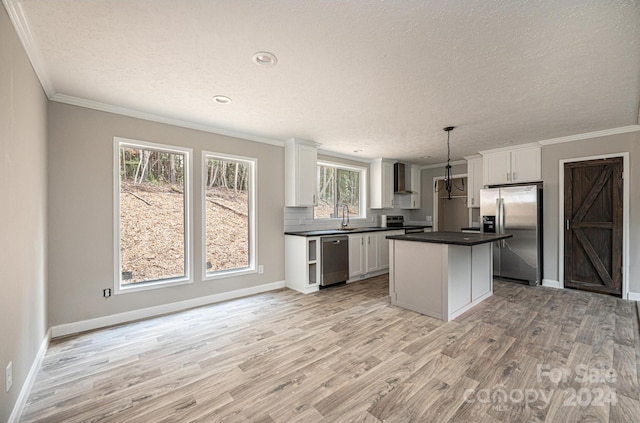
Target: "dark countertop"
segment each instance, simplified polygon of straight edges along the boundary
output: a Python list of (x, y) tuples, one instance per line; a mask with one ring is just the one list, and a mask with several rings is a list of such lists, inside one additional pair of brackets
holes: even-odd
[(285, 235), (291, 235), (309, 237), (316, 236), (347, 235), (353, 233), (359, 233), (397, 230), (426, 228), (430, 228), (433, 226), (409, 225), (410, 226), (396, 227), (373, 227), (353, 228), (349, 228), (345, 230), (337, 229), (316, 230), (292, 232), (285, 232)]
[(511, 234), (492, 234), (452, 232), (429, 232), (427, 233), (421, 233), (401, 235), (394, 235), (386, 236), (386, 239), (432, 243), (441, 244), (448, 244), (466, 246), (471, 246), (513, 237)]

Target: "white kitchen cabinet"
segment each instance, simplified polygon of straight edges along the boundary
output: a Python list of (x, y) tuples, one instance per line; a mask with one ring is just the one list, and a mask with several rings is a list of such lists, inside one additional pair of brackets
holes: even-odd
[(409, 177), (406, 185), (412, 193), (410, 194), (395, 194), (394, 207), (402, 209), (421, 209), (421, 169), (417, 166), (411, 165), (409, 173), (408, 172)]
[(483, 159), (479, 156), (478, 158), (468, 159), (467, 162), (468, 191), (467, 205), (469, 208), (480, 207), (480, 190), (483, 186)]
[(379, 268), (380, 270), (389, 268), (389, 240), (386, 239), (386, 236), (395, 235), (400, 235), (404, 234), (404, 230), (396, 230), (394, 231), (386, 231), (381, 233), (378, 239), (379, 243)]
[(535, 182), (541, 180), (541, 146), (535, 146), (494, 152), (490, 151), (482, 152), (483, 158), (483, 172), (484, 176), (483, 181), (484, 185), (489, 185), (528, 182)]
[(370, 165), (370, 208), (374, 209), (389, 208), (394, 208), (393, 166), (394, 162), (380, 158), (372, 161)]
[(366, 259), (365, 235), (363, 234), (349, 234), (349, 277), (350, 279), (365, 273)]
[(286, 142), (285, 147), (285, 207), (314, 207), (317, 203), (317, 144), (312, 142), (296, 139), (291, 139)]
[(286, 286), (302, 293), (310, 293), (318, 290), (319, 286), (321, 266), (321, 256), (320, 252), (321, 244), (321, 237), (309, 237), (289, 235), (285, 235), (285, 280)]
[(370, 273), (379, 270), (380, 266), (380, 253), (379, 245), (380, 243), (379, 239), (384, 233), (373, 232), (375, 233), (369, 233), (365, 235), (366, 257), (366, 269), (365, 273)]
[(541, 180), (541, 147), (532, 147), (534, 148), (518, 149), (513, 151), (511, 156), (512, 168), (512, 182), (516, 183), (525, 182), (536, 182)]
[(378, 274), (389, 268), (389, 242), (385, 236), (393, 235), (404, 234), (404, 230), (395, 230), (393, 231), (382, 231), (349, 235), (349, 279), (360, 276), (374, 273)]
[(410, 199), (411, 203), (409, 209), (421, 209), (421, 169), (417, 166), (411, 166), (411, 189), (413, 193), (410, 195)]

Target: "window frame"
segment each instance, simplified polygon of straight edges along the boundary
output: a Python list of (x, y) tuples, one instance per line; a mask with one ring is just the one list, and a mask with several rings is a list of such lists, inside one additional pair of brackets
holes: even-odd
[[(360, 204), (359, 207), (359, 215), (356, 217), (350, 215), (350, 220), (359, 221), (367, 219), (367, 194), (368, 190), (367, 183), (368, 180), (367, 175), (367, 168), (353, 165), (346, 165), (341, 163), (322, 160), (318, 160), (317, 163), (316, 172), (318, 166), (330, 167), (343, 170), (358, 172), (359, 174), (359, 190), (360, 194), (359, 199)], [(337, 221), (341, 221), (343, 217), (325, 218), (317, 218), (315, 212), (317, 206), (313, 206), (313, 220), (318, 222)], [(339, 196), (336, 192), (336, 198)], [(316, 187), (318, 182), (316, 180)]]
[[(207, 281), (223, 279), (237, 276), (258, 273), (257, 258), (257, 248), (258, 240), (256, 224), (257, 220), (257, 184), (258, 162), (257, 158), (244, 156), (234, 155), (203, 150), (201, 161), (201, 217), (202, 228), (201, 257), (202, 280)], [(249, 238), (248, 242), (249, 248), (249, 266), (244, 268), (224, 270), (213, 272), (208, 272), (206, 267), (207, 259), (206, 232), (207, 228), (206, 217), (206, 200), (207, 162), (208, 158), (212, 158), (229, 161), (237, 161), (249, 164), (248, 220), (249, 229), (248, 234)]]
[[(177, 146), (118, 137), (114, 137), (113, 148), (113, 196), (114, 264), (114, 291), (115, 295), (168, 287), (193, 283), (193, 223), (192, 204), (193, 176), (192, 172), (193, 149)], [(120, 151), (122, 147), (140, 148), (184, 155), (184, 176), (185, 180), (184, 187), (184, 238), (185, 256), (184, 260), (185, 272), (184, 276), (137, 283), (131, 286), (121, 286), (121, 271), (122, 261), (120, 243), (121, 239), (120, 228)]]

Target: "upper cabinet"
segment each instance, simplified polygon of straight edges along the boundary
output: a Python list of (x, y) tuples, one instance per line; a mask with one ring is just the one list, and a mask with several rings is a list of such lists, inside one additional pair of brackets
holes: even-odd
[(421, 209), (421, 170), (418, 166), (412, 165), (408, 165), (410, 168), (410, 172), (405, 170), (406, 180), (405, 186), (412, 194), (395, 194), (394, 207), (402, 209)]
[(411, 189), (412, 193), (410, 196), (410, 200), (409, 209), (420, 209), (421, 205), (421, 169), (417, 166), (411, 166)]
[(389, 208), (394, 208), (393, 163), (395, 162), (380, 158), (372, 161), (370, 165), (370, 208), (374, 209)]
[(467, 195), (467, 205), (469, 208), (480, 207), (480, 190), (483, 186), (483, 159), (479, 155), (478, 157), (468, 158), (467, 161), (468, 190)]
[(541, 180), (541, 146), (526, 146), (528, 147), (515, 148), (510, 150), (490, 151), (481, 152), (483, 156), (483, 161), (484, 185), (508, 184), (512, 183), (533, 182)]
[(285, 143), (285, 206), (290, 207), (311, 207), (316, 205), (317, 201), (317, 144), (309, 141), (301, 140), (292, 138)]

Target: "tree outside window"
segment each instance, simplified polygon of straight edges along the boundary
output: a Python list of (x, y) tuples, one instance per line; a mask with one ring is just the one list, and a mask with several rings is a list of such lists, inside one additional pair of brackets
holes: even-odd
[(321, 219), (340, 218), (342, 215), (342, 209), (345, 204), (348, 208), (350, 217), (365, 217), (362, 205), (362, 178), (363, 170), (359, 169), (353, 169), (326, 163), (319, 163), (317, 168), (318, 194), (318, 203), (314, 210), (314, 219)]

